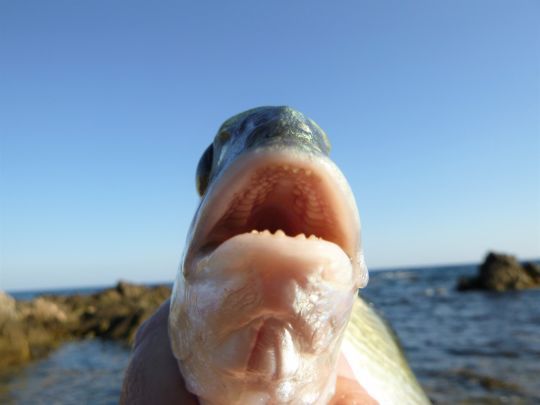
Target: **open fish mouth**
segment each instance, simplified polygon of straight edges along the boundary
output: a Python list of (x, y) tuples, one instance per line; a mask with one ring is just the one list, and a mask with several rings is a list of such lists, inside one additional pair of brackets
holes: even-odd
[[(196, 395), (200, 404), (327, 404), (332, 398), (336, 387), (337, 361), (340, 353), (355, 357), (356, 370), (383, 399), (390, 390), (393, 398), (395, 385), (386, 382), (410, 380), (412, 374), (403, 360), (389, 375), (386, 369), (392, 356), (400, 359), (399, 350), (386, 326), (367, 305), (358, 299), (357, 290), (367, 284), (368, 276), (361, 247), (359, 217), (355, 200), (345, 177), (329, 157), (330, 143), (325, 133), (315, 122), (289, 107), (258, 107), (225, 120), (199, 160), (196, 172), (197, 191), (202, 198), (189, 230), (181, 266), (174, 283), (169, 316), (169, 335), (172, 349), (188, 390)], [(419, 401), (404, 401), (414, 403), (426, 403), (420, 390)], [(353, 312), (354, 323), (349, 324)]]
[(360, 249), (359, 219), (354, 198), (343, 175), (329, 158), (289, 148), (270, 148), (266, 147), (241, 154), (210, 183), (193, 222), (182, 269), (176, 281), (171, 302), (170, 331), (172, 346), (189, 389), (207, 403), (322, 403), (330, 397), (335, 383), (335, 365), (357, 290), (367, 282), (367, 275)]
[(293, 238), (304, 243), (294, 244), (296, 248), (310, 249), (310, 243), (319, 242), (311, 247), (320, 247), (322, 242), (335, 245), (347, 256), (356, 272), (355, 284), (360, 288), (367, 283), (367, 274), (360, 251), (359, 220), (354, 198), (347, 182), (341, 172), (328, 157), (287, 150), (271, 150), (263, 149), (249, 152), (238, 158), (215, 180), (206, 194), (195, 219), (191, 245), (186, 253), (184, 269), (187, 277), (200, 266), (195, 263), (207, 257), (227, 241), (241, 235), (252, 238), (266, 236), (260, 243), (272, 243), (270, 238)]

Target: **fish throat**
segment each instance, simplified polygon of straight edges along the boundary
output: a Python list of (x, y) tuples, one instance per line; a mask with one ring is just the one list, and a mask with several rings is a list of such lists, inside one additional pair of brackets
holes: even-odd
[(336, 215), (325, 194), (327, 191), (321, 185), (321, 179), (310, 169), (284, 165), (270, 165), (264, 168), (258, 169), (246, 184), (244, 189), (236, 193), (223, 216), (210, 232), (210, 237), (204, 250), (211, 250), (231, 237), (248, 232), (257, 233), (262, 232), (301, 238), (321, 239), (332, 242), (344, 248), (344, 236), (340, 234), (337, 226)]

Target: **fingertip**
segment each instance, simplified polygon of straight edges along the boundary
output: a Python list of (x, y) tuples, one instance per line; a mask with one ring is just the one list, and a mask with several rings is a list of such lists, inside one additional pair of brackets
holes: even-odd
[(338, 376), (343, 377), (353, 380), (357, 379), (356, 378), (352, 369), (349, 363), (343, 354), (344, 353), (340, 353), (337, 364), (337, 372)]
[(346, 377), (338, 377), (336, 384), (336, 392), (330, 403), (332, 405), (374, 405), (378, 404), (357, 381)]

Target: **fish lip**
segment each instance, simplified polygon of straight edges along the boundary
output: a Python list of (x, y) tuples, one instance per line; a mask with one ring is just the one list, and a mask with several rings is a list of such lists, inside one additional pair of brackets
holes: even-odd
[(360, 221), (354, 196), (345, 177), (332, 160), (323, 155), (317, 155), (295, 150), (262, 148), (249, 151), (241, 155), (213, 179), (203, 198), (192, 223), (188, 238), (192, 242), (186, 246), (183, 259), (184, 274), (189, 277), (190, 269), (194, 268), (193, 261), (210, 254), (224, 241), (215, 246), (205, 247), (205, 243), (208, 239), (214, 227), (224, 215), (235, 195), (246, 189), (252, 176), (257, 170), (272, 166), (288, 166), (311, 172), (311, 175), (318, 177), (323, 185), (326, 196), (331, 203), (338, 220), (336, 225), (340, 232), (344, 242), (338, 244), (351, 260), (353, 264), (362, 274), (361, 287), (367, 283), (367, 274), (361, 249), (360, 232)]

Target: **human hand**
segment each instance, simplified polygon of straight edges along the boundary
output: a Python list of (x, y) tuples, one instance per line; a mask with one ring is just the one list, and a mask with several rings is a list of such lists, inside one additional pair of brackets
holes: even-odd
[[(169, 299), (139, 328), (136, 338), (132, 358), (127, 368), (122, 389), (121, 404), (148, 404), (171, 405), (175, 404), (190, 405), (198, 405), (197, 397), (190, 393), (186, 388), (176, 360), (171, 352), (168, 330)], [(336, 392), (329, 404), (333, 405), (372, 405), (377, 404), (355, 379), (351, 368), (342, 354), (338, 361), (338, 376), (336, 384)]]

